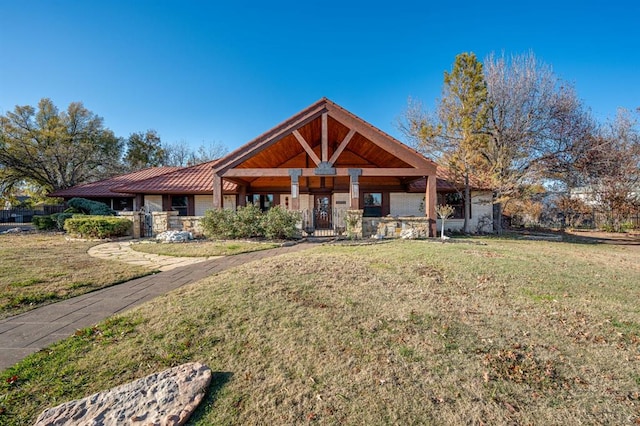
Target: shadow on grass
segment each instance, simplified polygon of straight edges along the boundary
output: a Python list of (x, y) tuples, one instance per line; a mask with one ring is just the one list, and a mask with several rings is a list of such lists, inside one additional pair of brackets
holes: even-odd
[(212, 408), (216, 400), (219, 393), (223, 388), (231, 379), (233, 376), (233, 372), (212, 372), (211, 382), (207, 391), (205, 397), (198, 407), (190, 417), (186, 425), (193, 425), (202, 420), (203, 420), (206, 415)]
[(581, 233), (575, 232), (565, 232), (553, 230), (509, 230), (500, 235), (484, 235), (476, 238), (487, 240), (516, 240), (523, 241), (527, 240), (534, 241), (543, 241), (574, 244), (598, 245), (600, 244), (617, 245), (640, 246), (640, 237), (628, 235), (623, 233), (619, 234), (615, 234), (598, 232)]

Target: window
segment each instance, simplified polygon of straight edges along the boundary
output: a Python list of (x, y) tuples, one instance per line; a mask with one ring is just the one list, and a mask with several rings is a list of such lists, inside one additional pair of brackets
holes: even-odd
[(274, 201), (274, 194), (247, 194), (246, 197), (246, 204), (253, 204), (259, 207), (262, 211), (266, 211), (270, 209), (273, 205)]
[(460, 193), (456, 192), (451, 192), (447, 193), (437, 193), (437, 205), (443, 205), (448, 204), (454, 208), (454, 212), (450, 218), (457, 219), (464, 219), (464, 201), (463, 197)]
[(187, 196), (172, 196), (171, 199), (171, 210), (176, 211), (178, 211), (179, 216), (186, 216), (187, 214), (188, 207), (187, 206)]
[(364, 208), (363, 217), (382, 217), (382, 193), (364, 193)]

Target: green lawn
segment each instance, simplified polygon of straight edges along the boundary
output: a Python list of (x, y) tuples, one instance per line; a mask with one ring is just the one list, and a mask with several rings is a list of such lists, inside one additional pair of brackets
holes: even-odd
[(57, 233), (21, 233), (0, 235), (0, 319), (9, 316), (53, 302), (79, 295), (151, 273), (148, 269), (119, 262), (113, 262), (90, 257), (87, 253), (88, 249), (100, 242), (66, 240), (64, 235)]
[(640, 422), (640, 247), (489, 239), (480, 244), (403, 241), (364, 246), (326, 246), (248, 264), (216, 275), (159, 298), (31, 356), (0, 375), (0, 424), (30, 425), (41, 410), (190, 360), (209, 364), (215, 375), (207, 398), (190, 423), (199, 425), (252, 424), (632, 424)]

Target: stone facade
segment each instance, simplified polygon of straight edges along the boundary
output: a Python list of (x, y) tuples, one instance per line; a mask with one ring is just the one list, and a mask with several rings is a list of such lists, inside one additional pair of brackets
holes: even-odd
[[(203, 231), (201, 223), (202, 217), (196, 216), (178, 216), (178, 212), (174, 211), (164, 211), (162, 212), (151, 212), (152, 222), (152, 232), (154, 236), (166, 231), (186, 231), (191, 233), (196, 237), (203, 236)], [(133, 226), (132, 237), (137, 239), (141, 237), (141, 221), (145, 220), (143, 212), (119, 212), (119, 216), (127, 219), (133, 222)]]
[(375, 236), (381, 238), (400, 238), (404, 232), (405, 236), (408, 230), (411, 230), (411, 235), (415, 238), (427, 238), (429, 235), (429, 226), (430, 222), (428, 218), (422, 217), (395, 217), (389, 216), (380, 218), (363, 218), (362, 232), (364, 237), (370, 237)]
[(363, 220), (363, 210), (347, 210), (345, 218), (346, 232), (348, 237), (356, 239), (363, 238), (364, 225)]

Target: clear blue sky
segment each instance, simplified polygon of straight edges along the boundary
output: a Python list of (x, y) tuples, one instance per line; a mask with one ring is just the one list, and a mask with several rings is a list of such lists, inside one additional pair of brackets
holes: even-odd
[(0, 0), (0, 115), (19, 105), (36, 105), (41, 97), (49, 97), (62, 110), (72, 101), (82, 101), (87, 108), (104, 118), (105, 126), (124, 138), (132, 132), (156, 129), (164, 142), (187, 142), (193, 147), (216, 140), (233, 150), (324, 96), (392, 135), (401, 138), (395, 126), (410, 96), (432, 107), (441, 90), (444, 70), (449, 70), (457, 53), (473, 51), (481, 58), (492, 52), (511, 54), (534, 52), (538, 58), (552, 66), (558, 76), (574, 84), (580, 96), (601, 121), (614, 115), (617, 107), (640, 108), (640, 1), (617, 1), (456, 1), (274, 1)]

